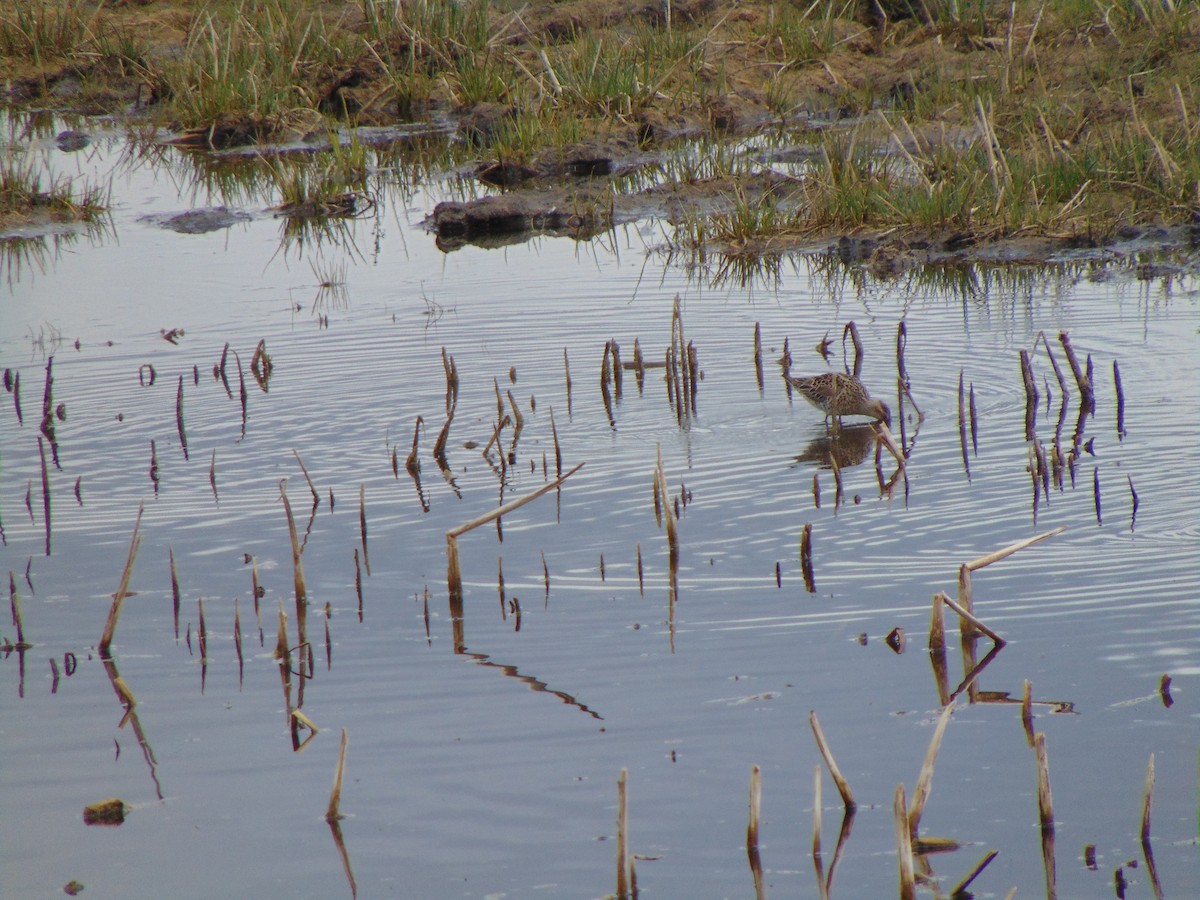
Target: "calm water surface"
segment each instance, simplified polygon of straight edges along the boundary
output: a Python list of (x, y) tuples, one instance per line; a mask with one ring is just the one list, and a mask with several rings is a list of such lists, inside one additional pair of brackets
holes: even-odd
[[(975, 612), (1008, 642), (957, 701), (940, 753), (920, 832), (962, 844), (921, 864), (940, 892), (948, 893), (990, 849), (1000, 853), (970, 887), (977, 897), (1047, 896), (1034, 763), (1016, 701), (1031, 681), (1036, 729), (1046, 735), (1057, 828), (1053, 848), (1057, 897), (1112, 897), (1117, 867), (1136, 896), (1200, 897), (1197, 772), (1200, 737), (1200, 579), (1196, 574), (1200, 456), (1200, 283), (1191, 275), (1138, 273), (1135, 257), (880, 283), (817, 258), (784, 264), (778, 281), (724, 286), (662, 260), (660, 223), (633, 225), (586, 244), (545, 237), (505, 248), (440, 252), (419, 224), (451, 182), (398, 191), (381, 172), (379, 206), (338, 240), (284, 243), (268, 197), (233, 199), (195, 189), (185, 162), (133, 164), (118, 140), (75, 154), (43, 153), (57, 170), (113, 179), (111, 228), (5, 270), (0, 362), (20, 378), (20, 422), (12, 391), (0, 395), (0, 560), (18, 592), (28, 650), (0, 656), (0, 879), (5, 897), (55, 897), (74, 878), (95, 898), (212, 897), (402, 897), (601, 897), (615, 888), (616, 777), (629, 769), (630, 839), (642, 897), (754, 897), (745, 837), (751, 766), (763, 771), (761, 858), (767, 895), (818, 897), (811, 847), (817, 751), (807, 719), (814, 709), (860, 805), (834, 872), (831, 897), (889, 897), (897, 892), (892, 796), (899, 783), (911, 793), (942, 702), (926, 643), (932, 594), (956, 591), (961, 563), (1057, 527), (1066, 531), (974, 574)], [(841, 366), (840, 329), (854, 320), (863, 340), (863, 380), (896, 411), (896, 333), (904, 322), (911, 389), (923, 421), (906, 402), (906, 479), (885, 450), (879, 460), (860, 428), (834, 443), (844, 495), (838, 500), (822, 414), (787, 392), (776, 362), (787, 339), (797, 373)], [(1018, 355), (1044, 330), (1070, 387), (1058, 444), (1079, 454), (1047, 496), (1034, 494)], [(702, 371), (695, 414), (678, 419), (656, 368), (639, 391), (631, 370), (607, 411), (599, 380), (606, 341), (663, 358), (676, 295)], [(291, 551), (279, 484), (283, 479), (303, 539), (314, 672), (285, 686), (273, 650), (281, 606), (297, 644)], [(459, 641), (449, 608), (445, 532), (554, 478), (556, 430), (564, 468), (587, 463), (557, 490), (460, 538), (465, 604)], [(228, 201), (254, 217), (210, 235), (178, 235), (146, 218)], [(679, 512), (678, 598), (670, 605), (667, 537), (655, 522), (652, 483), (658, 453)], [(106, 671), (96, 651), (140, 506), (142, 542)], [(1044, 349), (1038, 344), (1036, 440), (1051, 449), (1064, 400)], [(509, 466), (481, 455), (497, 421), (497, 389), (521, 409), (524, 426)], [(1075, 438), (1079, 397), (1056, 336), (1061, 329), (1094, 365), (1095, 409)], [(343, 728), (350, 735), (340, 824), (347, 865), (324, 817)], [(38, 439), (47, 369), (51, 369), (58, 461), (43, 437), (50, 502), (49, 554)], [(458, 368), (459, 392), (442, 473), (431, 452), (447, 415), (443, 350)], [(1153, 879), (1139, 837), (1145, 769), (1154, 755)], [(133, 807), (121, 827), (85, 826), (82, 807), (113, 796)], [(822, 839), (827, 872), (841, 821), (840, 802), (824, 774)], [(964, 458), (957, 413), (960, 371), (977, 407), (977, 437)], [(295, 751), (288, 710), (299, 706), (319, 732)], [(798, 546), (811, 523), (815, 591), (805, 590)], [(260, 340), (274, 365), (264, 390), (249, 369)], [(954, 629), (945, 688), (965, 677)], [(403, 468), (420, 416), (419, 481)], [(138, 703), (127, 716), (111, 681), (116, 671)], [(753, 359), (755, 325), (761, 329), (765, 378), (760, 388)], [(173, 553), (182, 603), (176, 635), (169, 559)], [(1118, 432), (1114, 361), (1124, 388), (1123, 432)], [(828, 332), (836, 352), (828, 364), (812, 349)], [(214, 373), (227, 343), (229, 392)], [(898, 627), (909, 637), (901, 654), (884, 641)], [(186, 456), (176, 423), (181, 383)], [(201, 600), (208, 662), (198, 647)], [(315, 510), (298, 454), (320, 497)], [(264, 590), (255, 612), (253, 567)]]

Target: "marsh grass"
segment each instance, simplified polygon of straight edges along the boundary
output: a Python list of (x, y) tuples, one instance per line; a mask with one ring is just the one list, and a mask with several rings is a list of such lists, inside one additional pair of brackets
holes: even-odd
[(53, 220), (91, 222), (101, 219), (106, 211), (107, 191), (101, 187), (62, 175), (56, 176), (48, 174), (36, 153), (11, 146), (0, 150), (0, 231), (6, 226), (46, 217)]
[[(803, 174), (804, 230), (964, 229), (981, 236), (1026, 233), (1103, 235), (1118, 223), (1192, 219), (1200, 208), (1200, 5), (1172, 0), (1062, 0), (1053, 4), (1022, 0), (895, 0), (791, 5), (758, 0), (670, 17), (657, 7), (636, 12), (477, 0), (358, 0), (356, 4), (302, 3), (297, 0), (215, 0), (198, 8), (170, 0), (154, 6), (190, 12), (182, 42), (168, 31), (152, 35), (145, 11), (78, 0), (32, 0), (0, 11), (0, 72), (64, 59), (87, 98), (91, 79), (121, 79), (151, 86), (157, 119), (189, 130), (231, 126), (234, 138), (253, 143), (340, 123), (422, 116), (435, 109), (464, 114), (485, 103), (506, 111), (455, 153), (533, 159), (540, 151), (643, 125), (648, 112), (707, 138), (689, 153), (673, 149), (672, 129), (647, 128), (661, 161), (656, 180), (681, 184), (745, 172), (733, 146), (755, 116), (714, 116), (713, 103), (753, 102), (815, 151)], [(710, 230), (761, 234), (778, 225), (787, 235), (797, 225), (785, 204), (783, 215), (743, 208)], [(289, 192), (311, 194), (333, 189), (314, 172), (287, 172)], [(927, 140), (937, 129), (963, 140)], [(735, 122), (732, 143), (717, 132)]]

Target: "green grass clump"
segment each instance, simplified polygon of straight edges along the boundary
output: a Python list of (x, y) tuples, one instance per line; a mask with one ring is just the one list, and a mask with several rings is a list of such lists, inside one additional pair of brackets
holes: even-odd
[(106, 193), (97, 186), (82, 185), (65, 176), (48, 177), (33, 155), (11, 146), (0, 151), (0, 227), (43, 217), (55, 220), (90, 221), (100, 218), (106, 211)]

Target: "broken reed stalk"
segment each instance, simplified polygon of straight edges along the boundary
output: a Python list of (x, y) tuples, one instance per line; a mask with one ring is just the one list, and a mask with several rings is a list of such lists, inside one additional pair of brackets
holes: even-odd
[(800, 547), (800, 553), (802, 573), (806, 589), (809, 593), (816, 593), (812, 557), (812, 523), (806, 523), (802, 532)]
[(239, 682), (241, 679), (244, 663), (242, 634), (241, 630), (239, 600), (235, 596), (234, 637), (235, 649), (239, 667)]
[(969, 427), (973, 454), (977, 456), (978, 450), (978, 420), (976, 403), (973, 382), (969, 384), (968, 401)]
[(761, 782), (761, 770), (759, 765), (753, 764), (751, 770), (749, 801), (749, 815), (747, 833), (747, 849), (758, 849), (760, 824), (762, 791)]
[(1022, 349), (1020, 353), (1020, 362), (1022, 379), (1026, 395), (1027, 407), (1035, 407), (1040, 399), (1040, 395), (1033, 377), (1032, 366), (1029, 351)]
[(617, 816), (616, 827), (617, 863), (616, 896), (621, 900), (626, 900), (630, 896), (632, 859), (628, 847), (628, 820), (627, 789), (628, 769), (622, 768), (617, 781)]
[(990, 850), (954, 888), (950, 893), (949, 897), (956, 898), (968, 896), (966, 892), (967, 887), (971, 884), (994, 859), (1000, 851)]
[(515, 456), (518, 441), (524, 426), (524, 418), (513, 395), (511, 390), (507, 390), (506, 393), (513, 413), (514, 427), (510, 453)]
[(897, 843), (900, 900), (915, 900), (916, 894), (911, 835), (907, 819), (905, 791), (903, 785), (899, 783), (895, 792), (893, 806), (894, 820)]
[(360, 529), (363, 554), (363, 562), (366, 573), (370, 578), (371, 572), (368, 550), (368, 533), (366, 516), (365, 511), (365, 483), (360, 483)]
[(216, 482), (215, 463), (216, 450), (214, 449), (211, 457), (209, 471), (209, 479), (214, 498), (215, 501), (219, 503), (219, 499)]
[(207, 634), (204, 613), (203, 600), (201, 596), (198, 600), (199, 617), (198, 622), (198, 632), (200, 655), (200, 660), (203, 665), (208, 662), (207, 652)]
[(1102, 525), (1102, 510), (1099, 471), (1098, 466), (1093, 469), (1093, 482), (1094, 504), (1097, 521), (1098, 525)]
[(964, 371), (960, 368), (958, 383), (957, 404), (958, 428), (962, 460), (966, 474), (970, 478), (969, 460), (967, 446), (967, 428), (965, 412)]
[(818, 764), (814, 769), (813, 785), (814, 795), (813, 818), (812, 851), (813, 857), (818, 869), (818, 882), (822, 883), (820, 868), (821, 848), (822, 806), (822, 794), (821, 769)]
[(911, 837), (916, 838), (919, 823), (926, 802), (930, 794), (935, 760), (947, 726), (955, 705), (953, 700), (945, 706), (940, 715), (928, 748), (916, 783), (913, 790), (912, 799), (908, 807), (907, 817)]
[(1047, 752), (1045, 734), (1039, 731), (1035, 736), (1034, 745), (1037, 769), (1037, 786), (1039, 817), (1041, 829), (1043, 834), (1053, 833), (1055, 829), (1052, 798), (1049, 776)]
[(1094, 408), (1094, 399), (1091, 381), (1080, 365), (1077, 359), (1067, 331), (1059, 332), (1059, 338), (1081, 394), (1081, 407), (1086, 408), (1090, 413)]
[(563, 355), (565, 379), (565, 385), (567, 401), (568, 415), (571, 416), (571, 408), (572, 382), (570, 374), (568, 352), (564, 346)]
[(296, 459), (306, 480), (314, 501), (314, 506), (318, 505), (320, 501), (319, 495), (314, 485), (305, 465), (294, 447), (292, 451)]
[(957, 603), (943, 592), (939, 595), (941, 602), (952, 609), (965, 621), (994, 641), (997, 647), (1006, 646), (1006, 641), (975, 616)]
[(907, 388), (911, 382), (907, 371), (904, 357), (907, 341), (907, 331), (906, 322), (902, 320), (898, 323), (896, 345), (896, 352), (898, 377), (902, 385)]
[[(10, 604), (12, 621), (17, 633), (17, 649), (28, 649), (29, 646), (24, 639), (22, 617), (20, 607), (19, 597), (15, 585), (15, 573), (10, 569)], [(52, 666), (55, 661), (52, 659)]]
[(405, 464), (406, 470), (409, 474), (414, 476), (420, 471), (420, 465), (418, 457), (418, 444), (420, 432), (423, 422), (422, 416), (418, 415), (415, 423), (411, 449)]
[(287, 616), (281, 599), (279, 603), (277, 642), (273, 655), (275, 659), (283, 660), (285, 673), (290, 670), (290, 654), (287, 636)]
[(1033, 728), (1032, 699), (1031, 682), (1027, 678), (1023, 685), (1022, 710), (1021, 718), (1023, 727), (1027, 737), (1027, 741), (1031, 749), (1034, 745), (1035, 738)]
[(128, 589), (141, 539), (139, 532), (140, 521), (145, 507), (139, 504), (139, 509), (136, 517), (128, 555), (117, 590), (113, 596), (113, 602), (98, 647), (99, 654), (103, 657), (108, 657), (112, 639), (122, 606), (123, 601), (130, 593)]
[(944, 605), (941, 598), (945, 596), (944, 592), (939, 592), (932, 597), (932, 604), (931, 621), (928, 648), (932, 651), (944, 650), (945, 642), (945, 626)]
[(1138, 495), (1133, 485), (1131, 476), (1127, 475), (1128, 483), (1132, 502), (1131, 519), (1131, 531), (1135, 527), (1137, 510), (1138, 510), (1139, 500)]
[(613, 379), (615, 392), (619, 401), (623, 392), (623, 365), (620, 354), (620, 349), (617, 341), (614, 337), (610, 342), (613, 371)]
[(339, 813), (340, 798), (345, 766), (345, 762), (348, 743), (348, 731), (343, 727), (341, 734), (340, 750), (335, 770), (333, 785), (325, 818), (327, 822), (332, 823), (344, 817)]
[(1155, 784), (1155, 755), (1151, 752), (1147, 768), (1142, 808), (1141, 827), (1140, 835), (1143, 846), (1148, 846), (1150, 841), (1152, 796)]
[[(482, 455), (487, 458), (493, 444), (498, 444), (499, 437), (503, 429), (511, 423), (511, 418), (506, 413), (494, 427), (492, 435), (483, 448)], [(501, 461), (503, 465), (503, 453), (501, 453)]]
[(644, 597), (644, 574), (642, 554), (639, 542), (636, 546), (637, 569), (638, 573), (639, 595)]
[(810, 710), (809, 722), (820, 753), (841, 796), (846, 810), (851, 811), (856, 809), (857, 805), (852, 792), (848, 784), (838, 768), (815, 712)]
[(280, 497), (284, 505), (292, 551), (295, 597), (299, 643), (302, 647), (307, 642), (306, 627), (307, 593), (302, 561), (302, 549), (299, 539), (291, 507), (286, 494), (286, 478), (280, 482)]
[(1116, 411), (1116, 427), (1119, 440), (1125, 435), (1124, 418), (1125, 400), (1118, 362), (1114, 358), (1113, 365), (1113, 376), (1116, 395), (1117, 410)]
[(754, 360), (757, 384), (760, 391), (764, 390), (764, 375), (762, 357), (762, 345), (760, 324), (756, 321), (754, 332)]
[(555, 423), (553, 407), (551, 404), (549, 411), (551, 430), (555, 456), (555, 461), (556, 477), (561, 477), (562, 473), (562, 454)]
[(1019, 551), (1062, 533), (1066, 530), (1066, 526), (1061, 526), (1055, 529), (1015, 543), (995, 552), (979, 557), (965, 564), (966, 568), (970, 571), (975, 571), (1005, 558)]
[(180, 440), (182, 451), (186, 461), (189, 459), (187, 440), (184, 422), (183, 401), (184, 397), (183, 386), (183, 376), (179, 375), (176, 403), (176, 420), (178, 435)]
[(1035, 340), (1033, 349), (1036, 350), (1036, 346), (1039, 340), (1044, 345), (1048, 359), (1054, 371), (1058, 385), (1063, 396), (1066, 397), (1068, 390), (1065, 379), (1054, 355), (1044, 331), (1039, 331), (1037, 338)]
[(843, 356), (845, 362), (845, 342), (847, 334), (851, 337), (855, 352), (854, 364), (852, 373), (855, 378), (859, 378), (861, 374), (862, 364), (864, 353), (863, 346), (856, 325), (852, 319), (844, 326), (842, 338)]
[(448, 539), (456, 539), (467, 532), (496, 519), (530, 502), (545, 493), (559, 486), (568, 478), (583, 467), (587, 463), (581, 462), (561, 476), (526, 495), (506, 503), (490, 512), (450, 529), (446, 533)]

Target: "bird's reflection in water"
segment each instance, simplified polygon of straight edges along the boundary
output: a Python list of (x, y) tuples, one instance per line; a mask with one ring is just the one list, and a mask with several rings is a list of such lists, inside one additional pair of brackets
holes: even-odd
[(811, 441), (795, 459), (802, 463), (814, 463), (822, 469), (832, 469), (834, 462), (839, 469), (857, 466), (873, 454), (878, 433), (870, 423), (844, 426), (836, 432), (829, 431)]

